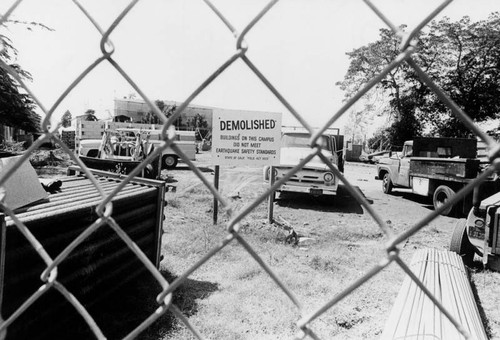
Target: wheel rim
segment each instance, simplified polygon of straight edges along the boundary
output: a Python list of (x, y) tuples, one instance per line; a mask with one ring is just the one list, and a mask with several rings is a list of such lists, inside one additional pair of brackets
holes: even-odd
[(444, 205), (448, 201), (448, 197), (445, 193), (441, 192), (436, 197), (436, 202), (437, 207), (440, 207)]
[(165, 165), (167, 166), (171, 166), (175, 163), (175, 159), (173, 157), (169, 156), (168, 155), (165, 159)]

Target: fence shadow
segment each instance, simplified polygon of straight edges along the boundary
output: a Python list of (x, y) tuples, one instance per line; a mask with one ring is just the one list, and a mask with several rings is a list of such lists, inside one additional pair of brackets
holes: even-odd
[[(190, 167), (187, 164), (183, 163), (178, 163), (174, 170), (185, 171), (192, 171)], [(214, 172), (214, 169), (210, 168), (206, 166), (198, 166), (197, 168), (202, 172)]]

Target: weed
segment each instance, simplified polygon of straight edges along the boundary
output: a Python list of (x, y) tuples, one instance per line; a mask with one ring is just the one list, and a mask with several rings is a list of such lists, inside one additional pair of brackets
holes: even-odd
[(177, 209), (181, 207), (181, 204), (182, 200), (181, 200), (177, 197), (171, 197), (167, 199), (167, 207), (168, 207), (172, 208)]
[(336, 262), (330, 259), (325, 259), (321, 257), (316, 255), (309, 262), (309, 266), (315, 270), (321, 271), (334, 272), (335, 272), (339, 271), (339, 267), (337, 263)]

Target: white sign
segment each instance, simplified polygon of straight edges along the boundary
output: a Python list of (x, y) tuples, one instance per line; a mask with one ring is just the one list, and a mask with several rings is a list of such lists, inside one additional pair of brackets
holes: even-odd
[(212, 159), (215, 165), (279, 165), (280, 157), (281, 117), (281, 113), (272, 113), (238, 112), (214, 112), (213, 116), (212, 133)]

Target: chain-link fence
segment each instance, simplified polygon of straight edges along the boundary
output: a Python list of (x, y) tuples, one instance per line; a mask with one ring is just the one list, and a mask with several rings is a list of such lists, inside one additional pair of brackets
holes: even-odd
[[(74, 4), (95, 27), (101, 36), (100, 45), (102, 55), (83, 71), (60, 96), (53, 106), (47, 109), (13, 69), (3, 62), (0, 64), (24, 89), (45, 113), (42, 125), (43, 135), (31, 145), (18, 164), (27, 160), (30, 154), (44, 143), (52, 139), (81, 167), (102, 197), (96, 211), (100, 217), (92, 223), (85, 232), (56, 257), (51, 257), (25, 225), (18, 219), (12, 209), (0, 202), (1, 210), (12, 219), (20, 231), (47, 265), (40, 277), (40, 288), (16, 311), (0, 324), (0, 334), (42, 296), (53, 290), (59, 291), (82, 317), (97, 338), (104, 340), (105, 336), (88, 311), (58, 280), (58, 267), (87, 237), (104, 224), (110, 225), (129, 247), (162, 287), (162, 291), (157, 297), (158, 308), (125, 338), (134, 338), (169, 309), (198, 339), (203, 337), (172, 302), (172, 294), (199, 268), (229, 243), (238, 242), (272, 279), (301, 313), (303, 306), (293, 292), (250, 245), (240, 233), (240, 221), (259, 205), (313, 157), (318, 156), (343, 183), (349, 192), (376, 222), (387, 239), (386, 256), (341, 292), (332, 297), (316, 310), (297, 321), (298, 337), (320, 338), (315, 334), (312, 322), (348, 295), (356, 293), (356, 289), (378, 274), (393, 261), (407, 273), (465, 337), (470, 337), (465, 330), (411, 272), (408, 266), (399, 255), (399, 245), (424, 227), (448, 207), (457, 203), (489, 176), (495, 172), (500, 146), (476, 126), (472, 121), (431, 79), (411, 57), (415, 50), (415, 36), (452, 1), (443, 1), (438, 7), (410, 32), (403, 32), (396, 26), (369, 0), (365, 0), (366, 5), (401, 39), (399, 55), (379, 74), (372, 79), (347, 102), (319, 129), (313, 129), (304, 118), (263, 74), (247, 55), (248, 46), (244, 38), (276, 4), (277, 0), (270, 1), (240, 33), (218, 8), (208, 0), (204, 1), (235, 37), (235, 49), (233, 54), (214, 72), (178, 107), (173, 115), (168, 118), (160, 111), (113, 57), (115, 47), (110, 38), (113, 32), (139, 1), (131, 1), (108, 28), (103, 29), (80, 1), (74, 0)], [(424, 217), (407, 230), (397, 234), (371, 206), (367, 201), (333, 164), (322, 153), (317, 141), (325, 130), (333, 124), (358, 100), (393, 70), (404, 63), (413, 68), (420, 78), (452, 111), (461, 121), (489, 147), (489, 159), (492, 165), (443, 206)], [(176, 145), (173, 124), (187, 106), (231, 65), (240, 59), (248, 67), (297, 120), (311, 133), (311, 154), (253, 202), (239, 211), (234, 211), (231, 205), (182, 152)], [(174, 149), (195, 174), (200, 179), (230, 216), (227, 226), (227, 237), (172, 282), (168, 282), (157, 269), (123, 231), (111, 215), (113, 197), (136, 175), (168, 147)], [(97, 179), (75, 154), (56, 135), (59, 126), (51, 126), (50, 122), (54, 111), (79, 83), (102, 63), (110, 63), (143, 99), (162, 122), (162, 144), (115, 189), (107, 195)], [(5, 23), (22, 1), (18, 0), (0, 18), (0, 24)], [(6, 182), (16, 170), (16, 166), (0, 174), (0, 185)]]

